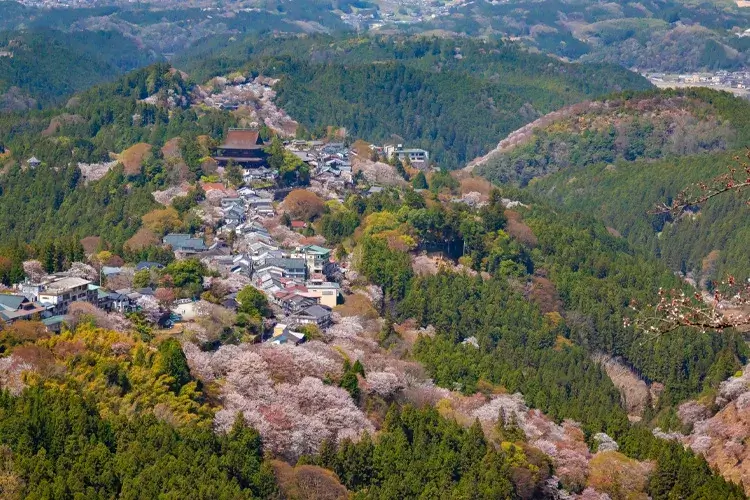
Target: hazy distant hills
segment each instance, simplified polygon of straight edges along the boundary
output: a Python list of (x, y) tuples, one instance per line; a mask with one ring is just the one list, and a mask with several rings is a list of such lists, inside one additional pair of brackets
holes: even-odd
[(459, 15), (434, 20), (424, 23), (447, 30), (487, 35), (494, 34), (519, 40), (542, 51), (577, 60), (615, 62), (624, 66), (642, 69), (682, 72), (702, 69), (733, 68), (744, 65), (747, 61), (748, 39), (736, 36), (750, 26), (750, 9), (740, 9), (732, 2), (679, 2), (671, 0), (630, 3), (554, 0), (541, 3), (533, 0), (508, 2), (472, 2), (457, 10)]
[(66, 31), (111, 31), (132, 39), (147, 49), (166, 56), (200, 49), (206, 44), (252, 33), (337, 33), (346, 32), (390, 34), (438, 33), (442, 36), (465, 36), (513, 39), (536, 50), (572, 60), (609, 62), (642, 69), (676, 72), (739, 68), (747, 63), (750, 37), (739, 37), (750, 25), (750, 8), (740, 8), (731, 1), (691, 2), (646, 0), (638, 3), (606, 3), (590, 0), (525, 0), (498, 2), (479, 1), (451, 4), (441, 2), (397, 3), (374, 0), (307, 0), (291, 2), (268, 0), (225, 4), (210, 2), (147, 2), (136, 5), (113, 0), (109, 5), (87, 8), (35, 8), (12, 2), (1, 2), (0, 30), (51, 28)]

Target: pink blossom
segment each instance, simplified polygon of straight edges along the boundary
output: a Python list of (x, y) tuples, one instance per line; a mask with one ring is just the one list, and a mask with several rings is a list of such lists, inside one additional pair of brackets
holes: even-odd
[(368, 392), (372, 392), (384, 398), (390, 397), (404, 388), (404, 384), (396, 374), (388, 372), (369, 372), (366, 376), (366, 388)]

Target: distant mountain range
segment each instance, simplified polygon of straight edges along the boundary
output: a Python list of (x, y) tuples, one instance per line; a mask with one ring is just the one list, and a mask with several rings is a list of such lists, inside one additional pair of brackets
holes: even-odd
[(14, 2), (1, 2), (3, 14), (0, 30), (51, 28), (66, 31), (112, 31), (135, 40), (151, 51), (167, 56), (198, 47), (215, 37), (224, 38), (252, 33), (302, 33), (369, 32), (377, 34), (404, 34), (433, 33), (443, 36), (503, 38), (517, 41), (530, 48), (571, 60), (617, 63), (630, 68), (675, 72), (739, 68), (747, 63), (750, 37), (741, 36), (750, 26), (750, 10), (730, 1), (694, 2), (674, 0), (648, 0), (636, 3), (606, 3), (590, 0), (540, 0), (455, 2), (387, 2), (380, 0), (307, 0), (291, 2), (276, 0), (236, 2), (221, 4), (214, 2), (148, 2), (135, 4), (114, 0), (109, 2), (97, 2), (97, 7), (85, 6), (65, 8), (37, 1), (32, 6)]

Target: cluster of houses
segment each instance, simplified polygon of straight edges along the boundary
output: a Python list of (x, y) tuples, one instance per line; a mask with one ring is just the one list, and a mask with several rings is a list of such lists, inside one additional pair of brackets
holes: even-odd
[[(63, 272), (45, 276), (38, 280), (26, 280), (15, 285), (12, 293), (0, 293), (0, 321), (8, 325), (19, 320), (40, 320), (51, 331), (59, 332), (63, 324), (69, 320), (68, 311), (73, 302), (84, 302), (89, 303), (107, 312), (115, 311), (125, 313), (137, 310), (137, 302), (144, 294), (153, 295), (153, 289), (134, 290), (130, 289), (110, 291), (87, 279)], [(105, 268), (101, 270), (104, 274), (114, 268)]]
[(312, 179), (320, 183), (327, 189), (334, 192), (342, 193), (348, 188), (353, 186), (353, 174), (350, 149), (346, 147), (344, 143), (336, 142), (325, 143), (321, 141), (310, 141), (294, 140), (287, 143), (285, 147), (302, 161), (309, 165)]
[[(251, 278), (253, 286), (265, 293), (271, 304), (277, 306), (276, 319), (291, 326), (313, 325), (323, 330), (332, 324), (332, 310), (339, 301), (341, 293), (339, 283), (335, 280), (341, 278), (341, 269), (331, 257), (331, 250), (317, 245), (302, 245), (290, 250), (281, 249), (261, 225), (247, 224), (231, 229), (221, 228), (225, 231), (233, 230), (243, 238), (246, 244), (242, 253), (231, 253), (227, 247), (223, 253), (208, 253), (200, 258), (208, 267), (224, 274), (235, 273)], [(223, 305), (231, 309), (236, 309), (236, 293), (225, 298)]]
[[(217, 223), (216, 234), (221, 237), (208, 244), (202, 236), (172, 232), (163, 237), (162, 244), (173, 251), (177, 259), (198, 258), (210, 268), (224, 274), (240, 274), (250, 279), (252, 284), (266, 294), (275, 311), (278, 322), (269, 341), (277, 343), (298, 343), (304, 341), (303, 327), (310, 324), (324, 330), (333, 323), (332, 310), (341, 298), (340, 282), (344, 272), (332, 257), (330, 249), (315, 245), (305, 245), (284, 249), (270, 234), (262, 222), (276, 215), (273, 201), (276, 194), (270, 187), (230, 190), (220, 183), (203, 183), (206, 197), (212, 199), (220, 217)], [(107, 290), (87, 279), (62, 273), (48, 277), (37, 283), (27, 281), (16, 286), (15, 294), (0, 295), (0, 320), (11, 322), (20, 319), (41, 319), (52, 330), (59, 329), (65, 320), (71, 302), (83, 301), (93, 304), (105, 311), (130, 312), (138, 309), (139, 299), (155, 295), (153, 288)], [(311, 178), (334, 191), (343, 193), (353, 187), (351, 152), (344, 143), (293, 140), (284, 144), (287, 149), (310, 166)], [(278, 173), (269, 168), (263, 142), (257, 131), (248, 129), (230, 129), (224, 142), (212, 152), (218, 166), (237, 165), (243, 169), (246, 184), (255, 185), (252, 181), (276, 179)], [(399, 146), (389, 154), (403, 155), (414, 163), (427, 162), (429, 154), (421, 150), (405, 150)], [(121, 268), (104, 266), (101, 270), (102, 278), (108, 278), (123, 272)], [(222, 306), (237, 310), (237, 293), (223, 298)], [(140, 262), (136, 271), (162, 266), (152, 262)], [(292, 229), (304, 229), (305, 223), (301, 221), (292, 221)]]
[[(303, 245), (290, 249), (284, 249), (276, 242), (262, 222), (277, 215), (273, 204), (274, 193), (269, 190), (260, 190), (244, 187), (236, 191), (226, 189), (219, 183), (202, 185), (208, 196), (212, 197), (222, 217), (217, 223), (216, 234), (222, 237), (211, 244), (207, 244), (202, 237), (174, 232), (163, 237), (162, 243), (173, 250), (177, 258), (197, 257), (211, 269), (225, 275), (232, 273), (250, 278), (253, 285), (265, 293), (276, 310), (276, 316), (283, 328), (274, 328), (274, 335), (267, 341), (299, 343), (305, 336), (293, 329), (306, 325), (313, 325), (323, 330), (333, 323), (332, 312), (341, 295), (339, 282), (342, 277), (342, 270), (332, 258), (330, 249), (315, 245)], [(344, 172), (352, 172), (344, 145), (304, 144), (309, 145), (309, 160), (322, 170), (340, 165)], [(237, 309), (236, 294), (231, 294), (223, 299), (222, 305), (230, 309)], [(294, 148), (303, 146), (300, 141), (295, 141)], [(336, 157), (339, 162), (331, 162)]]

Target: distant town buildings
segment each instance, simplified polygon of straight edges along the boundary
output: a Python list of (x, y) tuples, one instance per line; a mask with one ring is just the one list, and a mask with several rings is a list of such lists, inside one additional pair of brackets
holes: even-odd
[(658, 87), (688, 87), (693, 86), (714, 88), (718, 90), (727, 90), (741, 96), (748, 96), (748, 89), (750, 89), (750, 70), (733, 71), (721, 70), (715, 72), (705, 73), (675, 74), (671, 74), (656, 72), (651, 72), (641, 73), (652, 83)]

